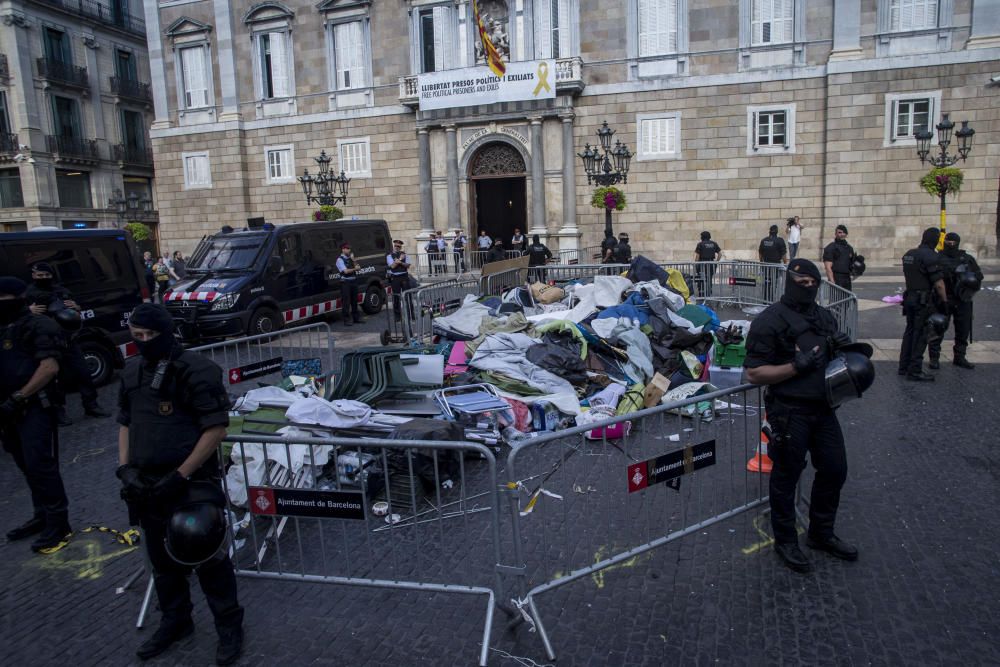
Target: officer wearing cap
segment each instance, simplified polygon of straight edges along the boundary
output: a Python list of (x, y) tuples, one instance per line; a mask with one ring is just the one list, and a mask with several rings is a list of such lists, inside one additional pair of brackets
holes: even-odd
[(838, 224), (835, 231), (835, 240), (825, 247), (823, 253), (823, 260), (826, 276), (828, 281), (848, 290), (852, 290), (851, 268), (855, 255), (854, 249), (847, 241), (848, 231), (846, 225)]
[(828, 399), (824, 372), (835, 351), (850, 342), (850, 338), (839, 332), (837, 322), (831, 312), (815, 303), (822, 276), (814, 263), (798, 257), (788, 264), (784, 295), (753, 320), (748, 334), (744, 364), (749, 382), (766, 386), (765, 397), (766, 417), (772, 432), (768, 453), (774, 464), (769, 483), (771, 518), (776, 553), (788, 567), (798, 572), (810, 572), (812, 565), (799, 546), (795, 520), (795, 490), (808, 453), (816, 472), (811, 494), (807, 546), (846, 560), (857, 560), (858, 550), (835, 535), (834, 530), (841, 489), (846, 479), (847, 467), (844, 440), (837, 416)]
[[(191, 568), (174, 561), (163, 546), (172, 511), (184, 500), (192, 480), (207, 481), (221, 488), (218, 448), (226, 433), (230, 401), (221, 380), (221, 368), (201, 354), (184, 350), (173, 336), (173, 320), (163, 305), (143, 304), (134, 309), (128, 325), (140, 355), (130, 361), (122, 374), (119, 397), (119, 467), (115, 473), (122, 483), (121, 497), (128, 503), (130, 519), (136, 519), (142, 529), (162, 616), (158, 629), (135, 653), (144, 660), (163, 653), (175, 642), (193, 632), (192, 607), (187, 578)], [(225, 550), (196, 568), (197, 576), (212, 612), (219, 637), (217, 665), (232, 664), (241, 653), (243, 609), (238, 602), (234, 570)]]
[(396, 321), (401, 320), (401, 309), (402, 295), (409, 287), (409, 277), (408, 270), (410, 266), (409, 258), (403, 250), (403, 242), (399, 240), (393, 240), (393, 252), (386, 257), (390, 287), (393, 295), (393, 308)]
[(629, 236), (626, 232), (621, 232), (618, 237), (618, 241), (614, 248), (613, 253), (616, 263), (621, 264), (630, 264), (632, 260), (632, 249), (631, 249)]
[[(974, 257), (960, 248), (961, 236), (954, 232), (945, 235), (943, 250), (937, 254), (946, 291), (950, 299), (946, 308), (942, 309), (947, 318), (954, 318), (954, 328), (953, 365), (970, 370), (975, 366), (966, 359), (966, 352), (971, 339), (973, 312), (973, 297), (985, 277)], [(941, 347), (944, 335), (944, 330), (940, 333), (933, 332), (929, 338), (929, 368), (934, 369), (939, 368)]]
[(336, 267), (341, 277), (341, 300), (342, 320), (345, 326), (350, 326), (354, 323), (361, 323), (362, 321), (359, 310), (357, 276), (358, 266), (352, 254), (350, 244), (346, 242), (341, 245), (341, 254), (336, 261)]
[(700, 263), (697, 268), (703, 288), (702, 296), (711, 296), (712, 292), (712, 283), (714, 276), (716, 267), (713, 263), (719, 261), (722, 255), (722, 249), (716, 242), (711, 239), (711, 233), (708, 231), (702, 231), (700, 235), (700, 242), (696, 245), (695, 252), (695, 261)]
[[(60, 381), (71, 387), (78, 389), (85, 414), (90, 417), (102, 418), (111, 417), (110, 413), (101, 408), (98, 402), (98, 395), (81, 348), (75, 341), (75, 333), (81, 324), (78, 316), (70, 323), (75, 323), (76, 330), (60, 329), (65, 340), (65, 347), (61, 360)], [(25, 295), (30, 311), (36, 315), (45, 315), (57, 321), (63, 321), (59, 311), (71, 311), (80, 313), (81, 309), (68, 290), (55, 282), (53, 268), (48, 262), (37, 262), (31, 266), (32, 284), (28, 286)], [(72, 422), (66, 414), (64, 406), (60, 405), (58, 415), (60, 426), (71, 426)]]
[(59, 470), (56, 413), (48, 395), (59, 370), (59, 362), (64, 343), (58, 327), (51, 319), (29, 313), (23, 296), (27, 286), (16, 277), (0, 277), (0, 439), (27, 481), (31, 494), (34, 512), (32, 518), (6, 533), (10, 542), (39, 534), (31, 546), (32, 551), (45, 554), (52, 553), (66, 545), (71, 530), (68, 520), (68, 501)]
[[(943, 311), (949, 307), (948, 297), (942, 275), (939, 257), (935, 249), (941, 233), (936, 227), (929, 227), (923, 232), (920, 246), (906, 252), (902, 259), (905, 287), (904, 297), (902, 305), (906, 323), (900, 350), (898, 373), (913, 381), (934, 381), (934, 376), (923, 371), (923, 355), (928, 343), (929, 331), (929, 320), (937, 308)], [(932, 292), (937, 295), (937, 301), (932, 296)]]

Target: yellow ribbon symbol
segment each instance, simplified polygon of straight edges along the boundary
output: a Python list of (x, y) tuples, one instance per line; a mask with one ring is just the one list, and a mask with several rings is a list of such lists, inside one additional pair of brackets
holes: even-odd
[(551, 88), (547, 80), (548, 74), (548, 65), (546, 61), (542, 61), (538, 64), (537, 74), (539, 81), (533, 92), (533, 96), (538, 96), (542, 89), (548, 92), (551, 92)]

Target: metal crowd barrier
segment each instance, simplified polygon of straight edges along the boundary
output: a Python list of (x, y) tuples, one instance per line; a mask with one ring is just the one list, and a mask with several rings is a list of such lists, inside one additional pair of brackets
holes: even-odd
[(601, 245), (589, 246), (577, 249), (568, 249), (560, 250), (556, 253), (554, 258), (560, 264), (597, 264), (601, 263), (602, 257)]
[(234, 513), (233, 559), (237, 575), (251, 578), (487, 597), (478, 665), (486, 665), (495, 604), (506, 605), (500, 573), (500, 532), (496, 461), (491, 450), (477, 443), (238, 435), (230, 437), (232, 464), (224, 480), (228, 497), (246, 498), (243, 511)]
[(857, 297), (853, 292), (825, 280), (821, 284), (818, 296), (818, 303), (830, 310), (838, 322), (840, 331), (848, 334), (853, 340), (857, 340), (859, 333), (859, 314)]
[[(320, 376), (334, 370), (334, 342), (328, 323), (319, 322), (312, 324), (195, 347), (191, 351), (199, 352), (220, 366), (223, 372), (223, 384), (237, 391), (254, 386), (258, 383), (275, 384), (281, 380), (283, 368), (293, 374)], [(252, 384), (246, 387), (241, 386), (247, 382)]]
[[(593, 441), (586, 436), (596, 425), (587, 425), (515, 443), (507, 458), (505, 485), (513, 532), (510, 538), (518, 575), (514, 602), (541, 639), (550, 660), (557, 658), (538, 598), (545, 593), (588, 577), (607, 583), (602, 571), (640, 563), (644, 554), (767, 503), (767, 477), (747, 472), (746, 464), (759, 442), (762, 410), (762, 390), (754, 385), (741, 386), (663, 405), (601, 422), (601, 437)], [(612, 440), (602, 435), (612, 426), (625, 429), (630, 427), (620, 439)], [(691, 408), (694, 412), (692, 419), (674, 413)], [(722, 536), (725, 545), (738, 538)], [(734, 552), (723, 555), (733, 563)], [(735, 553), (741, 545), (731, 544)]]
[(415, 290), (410, 290), (404, 293), (403, 316), (403, 329), (408, 333), (407, 340), (419, 343), (429, 342), (432, 336), (433, 319), (453, 312), (459, 308), (467, 295), (481, 295), (481, 279), (467, 279), (442, 282)]
[[(408, 254), (412, 261), (411, 271), (422, 276), (433, 278), (437, 277), (458, 276), (469, 273), (478, 273), (487, 262), (488, 251), (468, 249), (456, 251), (450, 247), (442, 252), (428, 252), (424, 250)], [(513, 250), (505, 250), (505, 259), (519, 258), (523, 253)]]

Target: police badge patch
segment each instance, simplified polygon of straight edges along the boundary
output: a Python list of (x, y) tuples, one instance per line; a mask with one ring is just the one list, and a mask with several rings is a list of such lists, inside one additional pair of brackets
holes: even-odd
[(159, 414), (162, 416), (170, 416), (173, 412), (173, 406), (171, 401), (161, 401), (159, 404)]

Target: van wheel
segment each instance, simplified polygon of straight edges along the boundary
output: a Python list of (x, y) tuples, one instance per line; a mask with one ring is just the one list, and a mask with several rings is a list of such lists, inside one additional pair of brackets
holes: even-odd
[(362, 305), (362, 310), (368, 315), (374, 315), (381, 311), (386, 301), (386, 295), (383, 289), (378, 285), (371, 285), (366, 292)]
[(277, 312), (271, 308), (263, 307), (254, 311), (249, 321), (248, 328), (248, 335), (252, 336), (255, 335), (273, 333), (281, 328), (281, 321)]
[(93, 384), (97, 386), (106, 384), (111, 378), (113, 371), (113, 361), (112, 352), (106, 347), (96, 342), (91, 341), (89, 342), (82, 342), (80, 346), (86, 365), (91, 377)]

